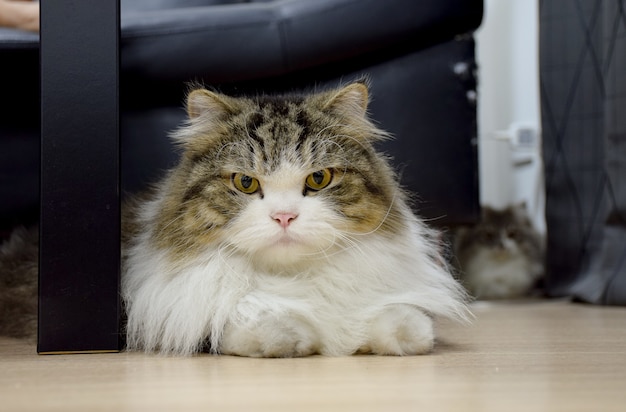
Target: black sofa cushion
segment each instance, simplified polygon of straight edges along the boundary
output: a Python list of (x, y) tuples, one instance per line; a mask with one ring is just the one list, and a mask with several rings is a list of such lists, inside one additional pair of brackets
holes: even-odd
[(397, 46), (403, 43), (430, 45), (453, 38), (461, 33), (470, 32), (479, 26), (482, 18), (482, 0), (317, 0), (313, 1), (283, 0), (261, 2), (229, 4), (129, 12), (122, 19), (122, 34), (123, 70), (143, 79), (164, 79), (186, 81), (191, 77), (206, 77), (217, 83), (238, 81), (279, 75)]

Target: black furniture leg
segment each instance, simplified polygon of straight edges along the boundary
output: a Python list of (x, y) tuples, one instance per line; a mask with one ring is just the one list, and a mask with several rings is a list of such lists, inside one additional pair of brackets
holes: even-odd
[(53, 353), (118, 351), (120, 347), (119, 319), (120, 313), (119, 293), (120, 251), (118, 69), (119, 53), (119, 0), (56, 0), (40, 2), (41, 12), (41, 171), (40, 249), (39, 319), (38, 353)]

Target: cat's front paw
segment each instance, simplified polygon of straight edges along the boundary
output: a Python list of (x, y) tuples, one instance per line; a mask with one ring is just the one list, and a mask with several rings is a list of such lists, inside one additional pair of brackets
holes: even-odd
[(228, 324), (225, 328), (220, 345), (219, 352), (226, 355), (232, 355), (254, 357), (298, 357), (307, 356), (318, 352), (318, 341), (314, 330), (305, 322), (292, 318), (284, 318), (268, 317), (252, 324), (238, 325)]
[(398, 356), (423, 354), (432, 351), (434, 344), (434, 335), (432, 319), (416, 308), (408, 305), (399, 304), (388, 307), (376, 317), (372, 321), (370, 325), (370, 337), (368, 345), (362, 350), (380, 355), (394, 355)]

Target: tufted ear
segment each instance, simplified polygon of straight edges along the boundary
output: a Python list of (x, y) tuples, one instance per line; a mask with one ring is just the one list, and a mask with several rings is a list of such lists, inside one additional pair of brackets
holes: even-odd
[(323, 107), (326, 110), (332, 110), (341, 115), (351, 118), (365, 118), (367, 113), (367, 108), (369, 101), (369, 94), (367, 85), (363, 82), (356, 82), (346, 86), (331, 94), (330, 97)]
[(202, 152), (206, 147), (218, 135), (214, 133), (224, 126), (224, 120), (237, 111), (237, 107), (236, 99), (207, 90), (203, 88), (198, 88), (188, 93), (186, 104), (186, 108), (189, 120), (184, 126), (179, 128), (170, 135), (174, 142), (178, 143), (189, 153)]
[(231, 98), (210, 91), (205, 89), (196, 89), (191, 91), (187, 97), (187, 102), (186, 107), (189, 118), (193, 120), (204, 116), (207, 120), (218, 120), (234, 110), (234, 106)]

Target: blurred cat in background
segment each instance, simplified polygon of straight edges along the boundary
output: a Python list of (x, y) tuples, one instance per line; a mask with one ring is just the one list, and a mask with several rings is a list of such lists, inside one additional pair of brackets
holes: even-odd
[(454, 243), (454, 252), (462, 283), (476, 299), (506, 299), (527, 296), (534, 288), (542, 277), (544, 272), (544, 239), (534, 228), (528, 216), (525, 204), (518, 204), (499, 210), (488, 207), (483, 207), (482, 220), (474, 227), (462, 227), (456, 231)]

